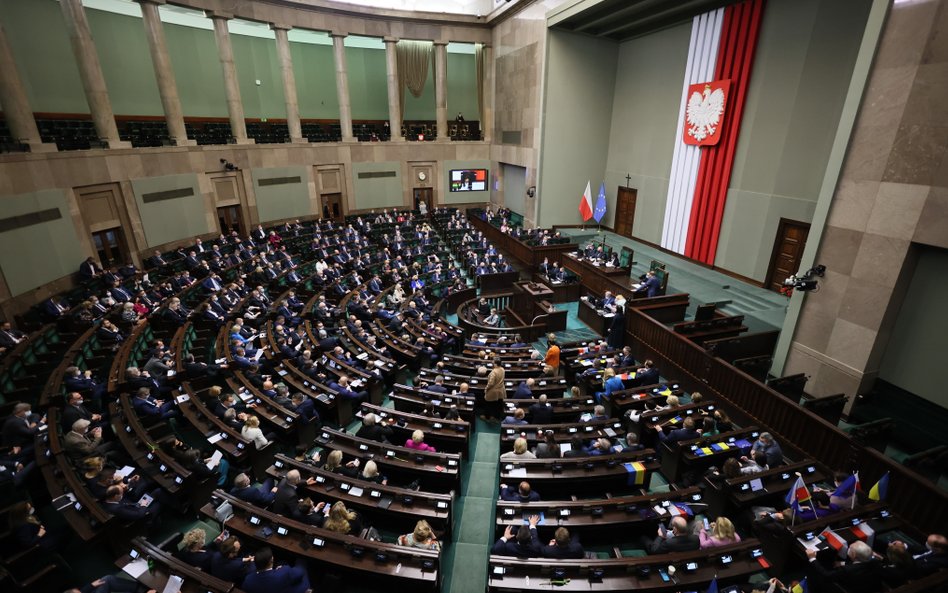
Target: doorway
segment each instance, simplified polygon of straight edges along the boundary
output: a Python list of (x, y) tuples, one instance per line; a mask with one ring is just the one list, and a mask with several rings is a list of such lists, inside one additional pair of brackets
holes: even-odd
[(779, 224), (767, 277), (767, 282), (765, 286), (768, 290), (778, 291), (782, 288), (784, 280), (798, 271), (810, 228), (810, 224), (808, 223), (781, 218)]
[(240, 206), (236, 205), (217, 207), (217, 212), (220, 230), (221, 233), (226, 235), (233, 231), (237, 231), (240, 236), (246, 235), (242, 224), (242, 220)]
[(637, 189), (622, 186), (618, 186), (617, 193), (615, 216), (613, 227), (615, 233), (631, 239), (634, 219), (637, 195)]
[(332, 193), (321, 195), (322, 211), (322, 218), (326, 219), (330, 219), (336, 222), (343, 222), (345, 215), (342, 206), (342, 193)]
[(413, 206), (414, 210), (419, 210), (419, 205), (422, 200), (425, 201), (428, 211), (430, 211), (434, 206), (432, 202), (433, 196), (433, 188), (413, 188)]
[(130, 256), (126, 242), (121, 227), (102, 230), (91, 233), (93, 246), (103, 267), (108, 268), (124, 264), (130, 262)]

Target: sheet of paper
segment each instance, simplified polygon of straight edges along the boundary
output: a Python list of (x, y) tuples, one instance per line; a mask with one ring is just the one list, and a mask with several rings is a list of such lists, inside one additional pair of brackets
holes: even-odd
[(132, 474), (135, 470), (135, 468), (131, 466), (125, 466), (120, 469), (116, 471), (114, 475), (119, 479), (123, 479), (127, 477)]
[(221, 433), (217, 433), (207, 438), (207, 440), (210, 444), (214, 444), (220, 441), (223, 437)]
[(515, 468), (508, 472), (509, 477), (527, 477), (527, 472), (526, 468)]
[(179, 593), (183, 582), (183, 578), (176, 575), (170, 575), (167, 583), (162, 592), (163, 593)]
[(222, 452), (219, 450), (215, 450), (210, 459), (205, 465), (210, 469), (214, 469), (220, 462), (223, 456)]
[(132, 578), (136, 579), (148, 570), (148, 562), (143, 558), (138, 558), (130, 562), (123, 567), (123, 571), (130, 575)]

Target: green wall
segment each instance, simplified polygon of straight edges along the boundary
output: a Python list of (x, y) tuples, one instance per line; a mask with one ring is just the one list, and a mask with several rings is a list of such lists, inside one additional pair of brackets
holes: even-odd
[[(443, 204), (455, 204), (479, 202), (490, 202), (490, 192), (496, 172), (491, 169), (491, 162), (487, 160), (446, 160), (441, 163), (444, 183), (442, 190)], [(487, 169), (487, 189), (483, 191), (450, 192), (450, 171), (457, 169)]]
[(526, 193), (526, 168), (514, 165), (506, 164), (502, 164), (503, 174), (503, 183), (504, 205), (508, 208), (517, 213), (526, 216), (525, 205)]
[[(276, 220), (308, 216), (313, 214), (310, 199), (308, 173), (308, 167), (298, 167), (270, 168), (258, 168), (251, 171), (259, 219), (261, 223)], [(278, 185), (261, 185), (261, 181), (275, 178), (299, 178), (299, 182), (293, 183), (282, 183)]]
[[(0, 0), (0, 19), (9, 38), (32, 108), (38, 112), (89, 113), (59, 4), (51, 0)], [(115, 114), (124, 115), (163, 115), (152, 63), (140, 18), (91, 9), (86, 11)], [(227, 117), (226, 94), (213, 31), (165, 23), (164, 30), (184, 115), (200, 117)], [(286, 118), (282, 83), (274, 39), (231, 34), (235, 63), (246, 118)], [(338, 119), (339, 114), (332, 46), (290, 41), (301, 118)], [(346, 52), (353, 119), (389, 119), (384, 50), (347, 47)], [(449, 119), (461, 110), (467, 119), (477, 119), (476, 87), (473, 55), (448, 53), (447, 80)], [(405, 91), (405, 119), (435, 120), (434, 68), (432, 63), (424, 92), (418, 100)]]
[(59, 209), (61, 218), (0, 233), (0, 266), (12, 295), (16, 296), (37, 287), (76, 272), (84, 259), (65, 193), (59, 189), (2, 197), (1, 219), (55, 208)]
[[(204, 197), (199, 188), (197, 174), (180, 174), (130, 180), (143, 226), (147, 247), (161, 245), (182, 239), (214, 232), (218, 229), (209, 227), (205, 212)], [(182, 189), (191, 187), (193, 194), (188, 196), (145, 203), (142, 198), (144, 194)]]
[[(390, 162), (360, 163), (352, 163), (352, 181), (355, 209), (368, 209), (396, 207), (401, 207), (404, 203), (404, 193), (402, 187), (402, 163), (395, 161)], [(359, 173), (379, 172), (394, 171), (396, 176), (390, 177), (378, 177), (359, 179)]]
[(811, 222), (871, 3), (870, 0), (858, 0), (842, 3), (831, 0), (772, 0), (766, 6), (731, 178), (715, 265), (761, 281), (765, 279), (780, 218)]
[(544, 227), (554, 224), (576, 224), (583, 222), (577, 208), (588, 179), (595, 192), (604, 176), (610, 137), (610, 121), (615, 85), (618, 44), (592, 37), (555, 30), (548, 30), (547, 63), (542, 147), (540, 161), (538, 190), (539, 208), (537, 224)]
[(39, 112), (88, 113), (89, 109), (86, 103), (78, 71), (59, 4), (48, 0), (1, 0), (0, 5), (0, 15), (32, 108)]
[[(674, 150), (675, 136), (692, 24), (688, 22), (621, 44), (619, 49), (610, 138), (606, 177), (607, 213), (603, 224), (613, 226), (617, 186), (627, 186), (638, 189), (633, 229), (634, 236), (656, 243), (661, 241), (670, 170)], [(593, 192), (597, 191), (598, 183), (594, 182)], [(626, 175), (631, 175), (631, 180), (627, 182)]]
[(940, 373), (934, 370), (945, 366), (945, 355), (948, 350), (948, 315), (943, 314), (945, 307), (944, 295), (948, 293), (948, 250), (925, 247), (921, 248), (914, 274), (903, 302), (879, 370), (879, 377), (908, 391), (944, 407), (948, 407), (948, 394), (944, 387), (944, 380)]

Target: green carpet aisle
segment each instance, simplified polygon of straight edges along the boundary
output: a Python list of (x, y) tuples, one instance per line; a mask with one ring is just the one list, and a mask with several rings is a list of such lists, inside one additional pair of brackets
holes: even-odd
[(442, 562), (443, 576), (442, 593), (471, 593), (485, 590), (487, 582), (487, 570), (490, 547), (493, 543), (495, 508), (498, 491), (498, 468), (500, 444), (499, 434), (500, 428), (498, 424), (489, 424), (477, 419), (470, 457), (462, 463), (461, 490), (455, 504), (456, 520), (453, 539), (443, 556)]

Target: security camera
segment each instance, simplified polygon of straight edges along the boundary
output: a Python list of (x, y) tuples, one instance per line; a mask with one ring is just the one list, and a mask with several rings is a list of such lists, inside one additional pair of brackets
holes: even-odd
[(813, 278), (814, 276), (821, 277), (825, 276), (826, 267), (823, 265), (818, 265), (800, 274), (791, 275), (783, 282), (783, 286), (792, 289), (805, 292), (814, 292), (819, 290), (819, 281)]
[(239, 168), (237, 166), (221, 157), (220, 162), (223, 166), (224, 170), (229, 171), (239, 171)]

